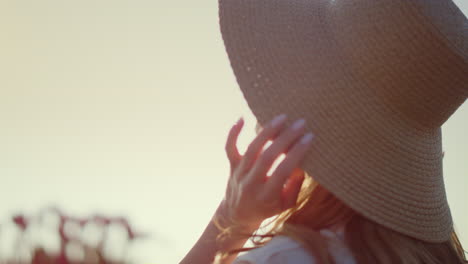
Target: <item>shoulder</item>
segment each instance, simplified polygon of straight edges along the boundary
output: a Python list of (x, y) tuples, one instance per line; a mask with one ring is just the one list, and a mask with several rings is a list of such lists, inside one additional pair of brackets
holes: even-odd
[[(286, 236), (276, 236), (272, 240), (262, 247), (249, 251), (243, 255), (239, 256), (232, 264), (263, 264), (267, 263), (272, 264), (285, 264), (289, 263), (300, 264), (317, 264), (316, 259), (307, 250), (303, 248), (301, 244), (293, 239)], [(350, 250), (346, 246), (344, 242), (344, 236), (343, 231), (335, 231), (335, 232), (325, 229), (320, 230), (320, 232), (327, 241), (329, 251), (336, 263), (345, 264), (357, 264)]]
[(276, 236), (269, 242), (264, 246), (250, 251), (245, 254), (238, 257), (232, 264), (261, 264), (265, 263), (276, 264), (292, 263), (299, 264), (312, 264), (316, 263), (314, 258), (305, 250), (302, 247), (298, 242), (286, 236)]

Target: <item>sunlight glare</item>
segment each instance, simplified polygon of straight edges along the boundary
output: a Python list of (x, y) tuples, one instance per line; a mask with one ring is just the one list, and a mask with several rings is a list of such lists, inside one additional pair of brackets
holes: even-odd
[(270, 177), (272, 174), (276, 169), (279, 164), (283, 161), (286, 156), (285, 153), (282, 153), (282, 154), (277, 157), (279, 158), (276, 158), (271, 167), (267, 173), (267, 177)]

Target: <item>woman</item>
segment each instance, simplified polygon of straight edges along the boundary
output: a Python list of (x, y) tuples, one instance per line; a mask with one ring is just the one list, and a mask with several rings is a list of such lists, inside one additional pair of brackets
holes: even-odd
[[(181, 263), (211, 263), (217, 254), (216, 262), (241, 264), (288, 263), (468, 263), (457, 237), (446, 196), (443, 178), (441, 127), (466, 99), (468, 90), (468, 20), (451, 0), (332, 0), (219, 0), (221, 33), (236, 79), (249, 106), (262, 128), (243, 155), (236, 150), (235, 143), (243, 124), (242, 120), (231, 128), (226, 145), (231, 171), (225, 198), (200, 239)], [(255, 232), (264, 220), (273, 216), (273, 225), (262, 237)], [(269, 177), (268, 172), (276, 159), (284, 153), (285, 157)], [(241, 249), (247, 239), (253, 236), (256, 249)], [(264, 150), (268, 140), (273, 142)]]

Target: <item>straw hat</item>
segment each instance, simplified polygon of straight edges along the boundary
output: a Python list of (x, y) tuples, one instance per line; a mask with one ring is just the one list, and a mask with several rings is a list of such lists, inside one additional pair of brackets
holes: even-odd
[(391, 229), (424, 241), (441, 242), (449, 239), (453, 224), (444, 186), (441, 135), (441, 126), (468, 97), (468, 20), (453, 2), (447, 0), (219, 0), (219, 9), (221, 32), (229, 59), (238, 83), (249, 106), (261, 126), (281, 112), (289, 115), (289, 123), (302, 116), (307, 120), (306, 129), (316, 136), (301, 168), (348, 205), (366, 217)]

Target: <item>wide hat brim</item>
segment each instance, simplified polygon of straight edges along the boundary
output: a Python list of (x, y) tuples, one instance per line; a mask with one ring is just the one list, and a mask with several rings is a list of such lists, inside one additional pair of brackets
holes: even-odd
[(424, 13), (409, 1), (392, 1), (236, 0), (219, 0), (219, 9), (221, 32), (229, 59), (237, 81), (251, 110), (262, 126), (278, 114), (285, 113), (289, 116), (288, 123), (302, 117), (307, 120), (306, 129), (316, 135), (302, 166), (307, 173), (357, 212), (378, 223), (409, 236), (429, 242), (440, 242), (449, 240), (453, 225), (444, 185), (442, 155), (441, 126), (466, 99), (468, 92), (468, 63), (463, 50), (452, 45)]

